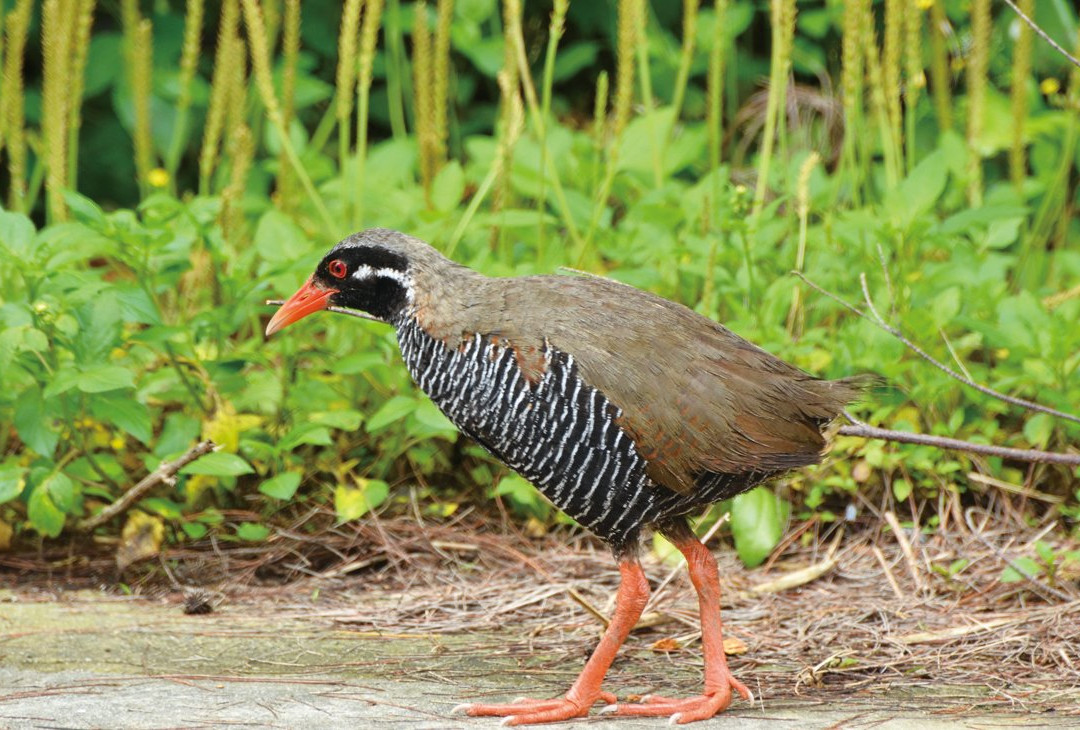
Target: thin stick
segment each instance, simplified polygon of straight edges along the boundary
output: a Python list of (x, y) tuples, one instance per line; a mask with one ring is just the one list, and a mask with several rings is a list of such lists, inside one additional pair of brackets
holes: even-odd
[(177, 472), (188, 464), (215, 450), (218, 446), (212, 441), (207, 440), (197, 443), (173, 462), (164, 462), (115, 501), (100, 512), (77, 523), (77, 529), (84, 531), (92, 530), (125, 511), (149, 490), (159, 484), (172, 482)]
[(965, 377), (930, 355), (906, 337), (897, 329), (884, 321), (870, 302), (865, 283), (865, 275), (860, 275), (865, 296), (874, 316), (872, 317), (840, 297), (817, 284), (800, 272), (791, 272), (813, 289), (835, 301), (857, 315), (870, 321), (899, 340), (903, 344), (922, 358), (958, 381), (978, 391), (1002, 401), (1021, 407), (1079, 423), (1080, 417), (1023, 399), (1007, 395)]
[(975, 508), (967, 508), (964, 513), (964, 519), (971, 534), (988, 548), (1002, 561), (1008, 565), (1021, 576), (1038, 592), (1044, 596), (1047, 592), (1066, 603), (1074, 601), (1074, 597), (1043, 583), (1021, 566), (1012, 560), (1000, 549), (985, 538), (975, 526), (972, 517)]
[(855, 425), (841, 426), (837, 432), (842, 435), (932, 446), (938, 448), (947, 449), (1030, 462), (1049, 463), (1071, 466), (1080, 466), (1080, 455), (1049, 452), (1038, 450), (980, 444), (956, 439), (875, 427), (854, 419)]
[(880, 548), (876, 544), (871, 546), (873, 554), (878, 561), (889, 584), (898, 600), (903, 601), (907, 598), (900, 588)]
[(925, 585), (916, 560), (912, 546), (893, 512), (890, 510), (885, 512), (883, 516), (891, 528), (917, 587), (921, 591), (925, 589)]
[(1080, 61), (1072, 55), (1056, 42), (1011, 0), (1004, 0), (1007, 5), (1039, 36), (1074, 65), (1080, 68)]

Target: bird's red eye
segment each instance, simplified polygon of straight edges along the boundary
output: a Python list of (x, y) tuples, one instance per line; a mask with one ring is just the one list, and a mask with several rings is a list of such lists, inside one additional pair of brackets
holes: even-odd
[(341, 260), (333, 260), (328, 265), (328, 272), (336, 278), (341, 279), (345, 278), (347, 271), (347, 265)]

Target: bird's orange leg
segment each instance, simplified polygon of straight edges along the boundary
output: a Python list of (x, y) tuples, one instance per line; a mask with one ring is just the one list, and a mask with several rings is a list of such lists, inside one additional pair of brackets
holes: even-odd
[(647, 695), (642, 704), (609, 706), (603, 712), (621, 715), (646, 716), (670, 716), (673, 723), (682, 724), (711, 718), (726, 709), (732, 700), (732, 687), (745, 699), (752, 701), (752, 695), (745, 685), (733, 677), (727, 665), (722, 636), (720, 613), (720, 591), (717, 565), (710, 551), (685, 527), (663, 532), (683, 554), (687, 561), (689, 575), (698, 593), (705, 669), (704, 693), (700, 696), (681, 700)]
[(601, 690), (601, 684), (620, 647), (640, 617), (649, 594), (648, 582), (636, 558), (628, 557), (621, 560), (619, 564), (621, 579), (617, 595), (615, 612), (598, 645), (569, 691), (561, 698), (539, 700), (521, 699), (509, 704), (466, 704), (454, 708), (472, 716), (505, 716), (504, 725), (518, 725), (557, 722), (587, 715), (591, 706), (601, 700), (609, 704), (616, 701), (615, 695)]

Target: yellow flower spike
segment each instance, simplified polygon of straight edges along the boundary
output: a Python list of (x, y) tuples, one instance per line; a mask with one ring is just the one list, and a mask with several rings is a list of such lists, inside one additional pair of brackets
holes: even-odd
[(1046, 96), (1050, 96), (1059, 92), (1061, 87), (1058, 79), (1053, 77), (1049, 77), (1041, 80), (1039, 87), (1041, 92)]
[(916, 0), (916, 6), (921, 10), (927, 10), (933, 7), (935, 0)]
[(147, 181), (153, 188), (164, 188), (169, 184), (170, 180), (169, 173), (163, 168), (157, 167), (150, 170), (147, 174)]
[(124, 439), (120, 436), (114, 436), (109, 443), (110, 447), (115, 451), (119, 452), (123, 449), (126, 443)]

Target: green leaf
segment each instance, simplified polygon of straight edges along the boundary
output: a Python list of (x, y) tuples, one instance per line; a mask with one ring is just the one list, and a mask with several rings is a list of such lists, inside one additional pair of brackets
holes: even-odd
[(309, 414), (309, 419), (314, 423), (321, 424), (336, 429), (347, 431), (354, 431), (358, 429), (363, 420), (363, 414), (355, 410), (341, 410), (339, 411), (329, 411)]
[(38, 487), (47, 490), (51, 499), (58, 509), (66, 513), (74, 512), (76, 505), (76, 496), (75, 483), (63, 472), (56, 471), (48, 475)]
[(33, 223), (29, 218), (22, 214), (4, 211), (0, 211), (0, 247), (10, 252), (16, 261), (28, 261), (31, 257), (31, 247), (36, 231)]
[(155, 513), (164, 518), (170, 520), (179, 520), (183, 518), (183, 509), (182, 505), (170, 499), (159, 497), (151, 497), (140, 500), (139, 505), (143, 509)]
[(96, 419), (102, 422), (111, 424), (130, 434), (144, 444), (149, 444), (152, 437), (152, 424), (150, 410), (143, 404), (130, 397), (99, 395), (91, 399), (91, 411)]
[(367, 420), (366, 427), (367, 433), (374, 433), (395, 422), (400, 420), (414, 411), (417, 405), (417, 398), (399, 395), (393, 397), (387, 401), (373, 414)]
[(286, 215), (275, 209), (270, 209), (262, 215), (256, 227), (254, 238), (254, 245), (261, 258), (272, 264), (278, 265), (289, 262), (296, 258), (298, 250), (304, 250), (307, 246), (307, 238), (302, 230)]
[(18, 466), (11, 465), (0, 467), (0, 504), (16, 498), (20, 496), (25, 486), (25, 476), (28, 469)]
[(16, 402), (14, 418), (14, 424), (19, 437), (28, 447), (41, 456), (51, 457), (59, 441), (59, 435), (54, 426), (51, 408), (47, 406), (40, 391), (35, 388), (31, 388), (23, 392)]
[(547, 518), (550, 513), (550, 506), (535, 487), (523, 477), (515, 473), (509, 473), (500, 479), (494, 491), (496, 495), (506, 497), (513, 509), (518, 512), (542, 520)]
[(436, 209), (444, 213), (453, 210), (460, 202), (464, 194), (465, 186), (465, 174), (458, 160), (452, 160), (443, 166), (432, 182), (432, 190), (431, 195), (432, 203)]
[(457, 429), (453, 424), (438, 408), (432, 401), (425, 399), (417, 403), (413, 416), (421, 424), (431, 429), (451, 433), (455, 433)]
[(356, 519), (381, 505), (386, 499), (389, 493), (389, 488), (386, 482), (373, 479), (359, 479), (357, 488), (339, 486), (335, 488), (335, 510), (339, 521), (343, 522)]
[(106, 227), (106, 219), (103, 211), (94, 201), (70, 189), (63, 189), (61, 193), (68, 207), (76, 219), (99, 229)]
[(895, 499), (902, 502), (908, 499), (912, 492), (912, 484), (906, 479), (898, 478), (893, 480), (892, 485), (892, 489)]
[[(1026, 573), (1032, 577), (1038, 577), (1042, 572), (1042, 567), (1032, 559), (1028, 557), (1019, 557), (1012, 561), (1017, 566)], [(1003, 571), (999, 580), (1003, 583), (1013, 583), (1026, 580), (1023, 574), (1011, 566), (1007, 566)]]
[(253, 542), (261, 542), (265, 540), (270, 533), (270, 529), (264, 525), (248, 522), (242, 522), (236, 529), (237, 536), (242, 540)]
[(298, 446), (303, 444), (320, 445), (329, 445), (333, 443), (329, 430), (324, 426), (309, 422), (300, 424), (292, 429), (279, 441), (279, 450), (284, 451), (290, 451)]
[(205, 455), (195, 461), (190, 463), (180, 470), (180, 474), (223, 476), (236, 476), (254, 473), (254, 469), (240, 456), (229, 453), (217, 451)]
[(287, 471), (276, 475), (273, 477), (262, 482), (258, 488), (261, 493), (270, 497), (281, 500), (287, 500), (292, 498), (300, 485), (301, 479), (301, 473), (297, 471)]
[(1042, 540), (1038, 540), (1035, 544), (1036, 552), (1045, 565), (1052, 565), (1055, 563), (1056, 557), (1052, 546)]
[(760, 564), (780, 541), (786, 519), (787, 505), (769, 489), (760, 487), (734, 497), (732, 504), (732, 531), (738, 555), (746, 566), (754, 567)]
[(165, 424), (153, 451), (158, 457), (165, 458), (182, 453), (198, 438), (201, 426), (199, 421), (181, 413), (172, 413), (165, 420)]
[(1023, 428), (1023, 433), (1029, 444), (1038, 449), (1045, 449), (1053, 433), (1054, 427), (1053, 419), (1049, 414), (1043, 413), (1038, 413), (1027, 420)]
[(944, 190), (947, 179), (947, 169), (945, 157), (939, 150), (925, 157), (898, 186), (887, 194), (885, 206), (893, 223), (900, 228), (906, 229), (917, 219), (929, 212)]
[(192, 540), (196, 540), (200, 539), (206, 535), (208, 531), (208, 527), (204, 524), (200, 522), (181, 522), (181, 528), (186, 535)]
[(95, 393), (135, 387), (135, 376), (129, 368), (113, 365), (99, 365), (85, 370), (78, 375), (77, 386), (79, 390), (85, 393)]
[(54, 502), (46, 485), (42, 483), (35, 486), (29, 497), (27, 508), (27, 513), (31, 526), (41, 534), (53, 538), (58, 537), (64, 527), (65, 515)]

